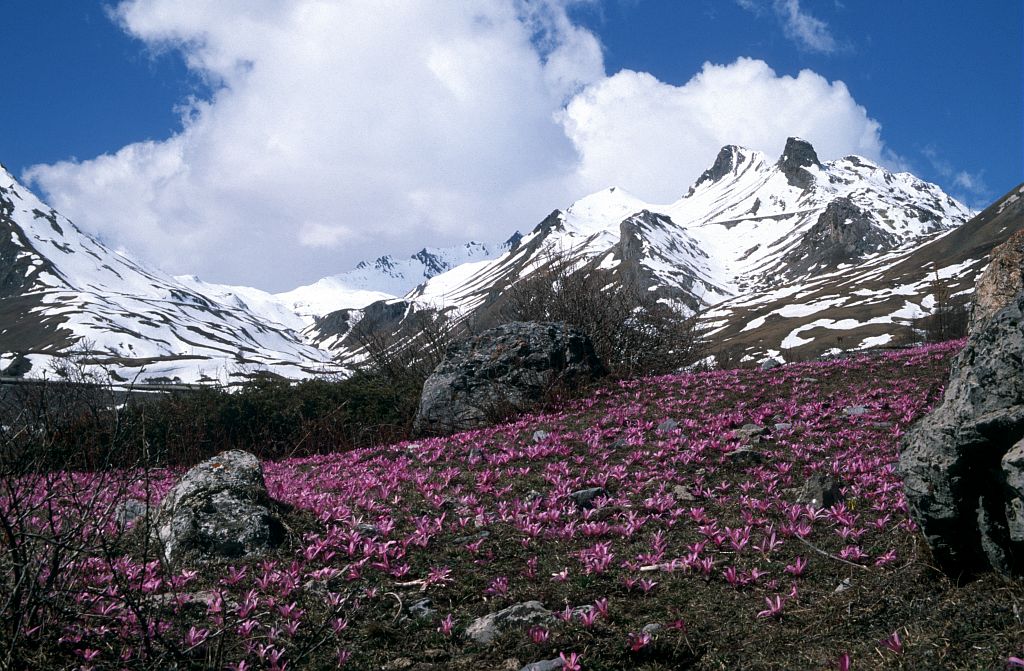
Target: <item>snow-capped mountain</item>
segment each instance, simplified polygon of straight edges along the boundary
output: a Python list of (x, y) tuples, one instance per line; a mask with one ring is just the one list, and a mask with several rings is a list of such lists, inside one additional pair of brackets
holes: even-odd
[[(974, 213), (939, 190), (907, 173), (893, 173), (856, 156), (821, 164), (809, 143), (791, 137), (780, 160), (773, 163), (763, 153), (727, 145), (686, 196), (668, 205), (647, 203), (614, 186), (576, 202), (564, 212), (556, 212), (519, 243), (523, 253), (538, 240), (546, 253), (599, 260), (599, 267), (613, 269), (627, 260), (636, 260), (649, 284), (689, 294), (693, 307), (711, 305), (744, 292), (777, 284), (782, 277), (791, 279), (808, 276), (873, 253), (898, 248), (964, 223)], [(499, 274), (501, 267), (518, 256), (513, 253), (493, 262), (460, 271), (466, 280), (445, 275), (433, 278), (410, 297), (452, 305), (486, 285), (482, 275)]]
[(962, 226), (930, 238), (920, 244), (872, 255), (859, 264), (843, 264), (835, 270), (802, 281), (785, 283), (776, 288), (744, 294), (714, 306), (703, 315), (709, 338), (723, 350), (757, 359), (772, 357), (790, 360), (819, 354), (897, 344), (907, 336), (915, 320), (933, 313), (943, 293), (948, 307), (966, 306), (974, 291), (976, 278), (987, 265), (989, 251), (1024, 226), (1024, 185), (1020, 185)]
[(22, 187), (4, 168), (0, 167), (0, 360), (0, 370), (8, 370), (16, 360), (21, 371), (31, 362), (31, 376), (46, 375), (53, 356), (78, 351), (87, 362), (109, 366), (115, 378), (140, 381), (225, 381), (261, 370), (291, 377), (303, 377), (338, 368), (327, 353), (307, 343), (288, 324), (287, 314), (278, 319), (250, 309), (239, 301), (223, 301), (173, 277), (144, 267), (124, 253), (114, 251), (85, 233)]
[(408, 337), (439, 318), (480, 328), (500, 320), (504, 291), (557, 260), (569, 263), (575, 272), (599, 274), (609, 287), (626, 285), (689, 313), (698, 312), (715, 348), (737, 350), (745, 357), (810, 355), (836, 347), (862, 347), (887, 343), (935, 303), (929, 292), (936, 279), (952, 282), (956, 300), (965, 302), (990, 249), (1022, 225), (1019, 202), (1000, 215), (997, 227), (988, 212), (964, 224), (975, 214), (934, 186), (906, 173), (895, 173), (854, 155), (822, 163), (809, 143), (791, 137), (778, 161), (748, 149), (727, 145), (683, 197), (669, 204), (648, 203), (613, 186), (551, 213), (525, 236), (517, 233), (501, 244), (470, 243), (447, 249), (426, 248), (406, 259), (387, 256), (289, 292), (273, 294), (258, 289), (207, 283), (191, 276), (172, 277), (150, 269), (93, 239), (41, 202), (4, 170), (0, 176), (0, 305), (0, 371), (32, 362), (31, 375), (41, 375), (50, 359), (78, 348), (125, 379), (214, 380), (261, 370), (292, 377), (314, 375), (359, 358), (367, 336)]
[(460, 246), (445, 248), (424, 248), (405, 259), (388, 255), (379, 257), (373, 262), (362, 261), (352, 270), (322, 279), (312, 284), (276, 295), (290, 310), (306, 318), (309, 324), (316, 318), (341, 309), (359, 309), (374, 302), (404, 295), (423, 282), (463, 264), (495, 258), (515, 246), (521, 236), (517, 233), (501, 243), (495, 244), (472, 241)]
[[(556, 257), (573, 263), (583, 272), (604, 272), (611, 283), (628, 283), (693, 312), (750, 294), (801, 285), (821, 276), (857, 266), (878, 255), (912, 248), (963, 225), (974, 213), (935, 186), (906, 173), (894, 173), (855, 155), (822, 164), (810, 143), (790, 137), (782, 156), (774, 162), (763, 153), (735, 146), (725, 146), (685, 196), (670, 204), (648, 203), (615, 186), (579, 200), (564, 211), (556, 210), (520, 241), (517, 247), (496, 259), (464, 264), (428, 280), (401, 299), (406, 310), (392, 310), (398, 321), (385, 320), (378, 328), (396, 332), (416, 309), (428, 309), (460, 319), (473, 317), (478, 326), (486, 324), (489, 308), (499, 301), (503, 291)], [(330, 333), (321, 328), (313, 337), (344, 355), (359, 348), (341, 333)], [(357, 315), (349, 313), (341, 322), (348, 333)]]
[(210, 283), (190, 274), (174, 278), (196, 291), (226, 304), (253, 311), (297, 331), (313, 326), (317, 318), (341, 310), (359, 310), (375, 302), (395, 299), (407, 293), (426, 280), (466, 263), (495, 258), (516, 245), (521, 236), (517, 233), (500, 244), (491, 244), (472, 241), (456, 247), (440, 248), (425, 248), (406, 258), (382, 256), (371, 262), (361, 261), (353, 270), (320, 279), (314, 283), (276, 294), (250, 287)]

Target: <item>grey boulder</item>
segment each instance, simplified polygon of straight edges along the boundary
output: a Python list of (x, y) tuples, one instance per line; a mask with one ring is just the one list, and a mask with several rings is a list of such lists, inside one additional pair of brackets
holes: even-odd
[(531, 322), (513, 322), (496, 327), (448, 349), (443, 360), (425, 382), (414, 426), (418, 432), (444, 433), (483, 427), (514, 413), (533, 408), (560, 387), (570, 389), (592, 382), (607, 373), (606, 368), (596, 355), (590, 338), (577, 328), (563, 323)]
[(907, 432), (899, 465), (912, 517), (922, 528), (937, 561), (950, 575), (970, 574), (990, 569), (1012, 575), (1024, 575), (1024, 422), (1024, 292), (970, 335), (966, 348), (956, 357), (942, 403)]
[(253, 454), (239, 450), (232, 450), (220, 454), (199, 464), (187, 472), (162, 500), (156, 512), (152, 535), (160, 543), (166, 560), (172, 562), (186, 557), (207, 558), (217, 557), (236, 558), (260, 553), (279, 545), (284, 540), (284, 528), (277, 514), (282, 505), (272, 500), (267, 491), (260, 462)]

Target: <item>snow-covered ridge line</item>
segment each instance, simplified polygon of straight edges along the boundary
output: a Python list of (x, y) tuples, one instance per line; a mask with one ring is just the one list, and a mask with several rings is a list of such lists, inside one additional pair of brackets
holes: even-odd
[[(775, 163), (761, 152), (728, 145), (683, 197), (671, 203), (650, 203), (615, 187), (591, 194), (552, 214), (525, 235), (515, 234), (500, 244), (472, 242), (452, 248), (429, 248), (404, 258), (386, 256), (291, 291), (274, 294), (256, 288), (208, 283), (193, 276), (170, 277), (105, 246), (47, 207), (5, 171), (0, 179), (1, 261), (12, 270), (0, 296), (10, 313), (9, 326), (0, 330), (0, 371), (19, 354), (27, 354), (38, 372), (48, 357), (83, 341), (124, 376), (144, 368), (149, 376), (188, 381), (218, 379), (263, 370), (297, 378), (337, 369), (336, 359), (351, 360), (359, 348), (348, 337), (365, 318), (388, 334), (399, 333), (418, 311), (429, 310), (457, 320), (477, 316), (492, 320), (494, 303), (508, 287), (543, 268), (554, 258), (564, 258), (578, 271), (603, 273), (610, 286), (631, 284), (661, 300), (692, 312), (728, 302), (732, 316), (745, 298), (804, 285), (834, 273), (843, 273), (886, 255), (906, 252), (939, 234), (960, 227), (973, 213), (938, 188), (907, 173), (892, 173), (856, 155), (821, 163), (810, 144), (791, 138)], [(834, 306), (818, 301), (786, 311), (773, 306), (776, 316), (812, 308), (825, 320)], [(756, 316), (743, 315), (744, 323), (758, 324)]]

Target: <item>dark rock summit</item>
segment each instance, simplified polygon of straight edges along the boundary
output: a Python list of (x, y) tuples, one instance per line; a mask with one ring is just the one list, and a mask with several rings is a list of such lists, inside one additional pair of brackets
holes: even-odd
[(790, 276), (800, 276), (815, 268), (823, 270), (833, 268), (839, 264), (853, 261), (868, 254), (893, 248), (898, 241), (893, 236), (873, 225), (868, 215), (848, 198), (840, 197), (830, 202), (815, 224), (805, 234), (798, 245), (788, 252), (782, 259), (787, 263), (786, 274)]
[(267, 491), (260, 462), (253, 454), (239, 450), (231, 450), (204, 461), (187, 472), (162, 500), (155, 515), (156, 523), (152, 536), (161, 544), (166, 559), (173, 562), (184, 557), (240, 557), (255, 554), (277, 546), (284, 540), (284, 529), (275, 509), (281, 506), (272, 500)]
[(493, 328), (474, 338), (453, 346), (425, 383), (415, 424), (416, 430), (435, 433), (465, 430), (484, 426), (509, 413), (524, 410), (542, 400), (557, 387), (572, 387), (590, 382), (605, 374), (606, 369), (596, 355), (590, 338), (577, 328), (559, 323), (513, 322)]
[(787, 141), (782, 155), (777, 164), (791, 185), (804, 189), (809, 188), (813, 182), (814, 176), (804, 168), (813, 166), (822, 167), (813, 146), (807, 141), (794, 137), (789, 137)]
[(720, 150), (712, 166), (703, 172), (696, 182), (694, 187), (698, 186), (705, 182), (714, 182), (719, 180), (734, 171), (738, 164), (739, 147), (735, 145), (726, 145)]
[(1020, 294), (973, 333), (955, 363), (942, 403), (905, 436), (900, 468), (905, 480), (905, 489), (913, 519), (921, 526), (938, 563), (952, 575), (970, 574), (991, 568), (1008, 575), (1024, 575), (1024, 372), (1024, 293)]

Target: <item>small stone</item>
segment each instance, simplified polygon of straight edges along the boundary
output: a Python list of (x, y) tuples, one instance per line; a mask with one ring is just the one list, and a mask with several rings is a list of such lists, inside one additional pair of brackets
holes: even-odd
[(356, 526), (356, 530), (363, 534), (372, 535), (378, 535), (380, 530), (374, 525), (365, 523), (361, 523)]
[(666, 419), (660, 423), (657, 427), (657, 431), (661, 433), (666, 433), (674, 429), (678, 428), (679, 424), (678, 422), (672, 419)]
[(783, 363), (778, 360), (773, 358), (769, 358), (762, 363), (760, 367), (762, 371), (768, 371), (780, 367)]
[(436, 614), (436, 610), (434, 609), (432, 600), (428, 598), (425, 598), (412, 603), (408, 608), (410, 615), (417, 619), (427, 619), (431, 618)]
[(653, 636), (659, 633), (664, 628), (662, 624), (658, 623), (649, 623), (643, 627), (641, 631), (648, 634)]
[(852, 587), (851, 581), (847, 578), (841, 581), (838, 586), (834, 589), (834, 593), (837, 594), (844, 592)]
[(382, 671), (406, 671), (412, 668), (414, 664), (413, 660), (407, 657), (399, 657), (386, 663), (381, 667)]
[(550, 434), (546, 431), (542, 430), (536, 430), (532, 435), (532, 439), (534, 443), (538, 443), (542, 442), (548, 438)]
[(861, 404), (856, 406), (849, 406), (843, 409), (843, 413), (848, 416), (859, 416), (863, 415), (867, 413), (867, 408)]
[(543, 498), (543, 494), (536, 490), (529, 490), (524, 497), (525, 502), (529, 502)]
[(563, 663), (561, 658), (554, 658), (552, 659), (539, 661), (528, 664), (522, 667), (519, 671), (555, 671), (563, 667)]
[[(199, 612), (206, 611), (213, 602), (219, 597), (221, 593), (208, 590), (193, 592), (184, 592), (174, 593), (168, 592), (146, 595), (142, 600), (147, 604), (160, 608), (181, 608)], [(225, 604), (230, 608), (238, 606), (236, 601), (225, 599)]]
[(484, 530), (475, 534), (455, 538), (452, 542), (453, 545), (463, 545), (475, 542), (476, 541), (488, 538), (490, 535), (490, 531)]
[(675, 485), (672, 490), (672, 494), (678, 502), (691, 502), (696, 500), (696, 498), (692, 492), (686, 487), (682, 485)]
[(127, 499), (117, 504), (115, 511), (115, 521), (119, 527), (124, 527), (141, 518), (145, 517), (149, 511), (149, 507), (145, 502), (135, 499)]
[(776, 422), (773, 429), (777, 432), (781, 432), (782, 431), (792, 429), (793, 424), (786, 422)]
[(593, 507), (593, 503), (596, 498), (606, 495), (606, 490), (602, 487), (595, 487), (580, 490), (573, 492), (568, 495), (571, 500), (578, 506), (582, 508), (589, 508)]
[(761, 436), (765, 431), (764, 427), (752, 423), (744, 424), (741, 428), (735, 430), (735, 433), (742, 441), (752, 443), (757, 443), (761, 441)]
[(765, 457), (763, 453), (748, 447), (742, 447), (731, 452), (727, 456), (732, 462), (738, 464), (759, 464), (765, 462)]
[(829, 508), (844, 500), (841, 490), (841, 482), (833, 475), (820, 472), (815, 472), (808, 478), (800, 495), (801, 502), (812, 504), (819, 508)]
[(529, 601), (522, 603), (516, 604), (500, 611), (483, 616), (473, 621), (466, 629), (466, 636), (477, 644), (488, 645), (499, 635), (508, 630), (525, 626), (548, 623), (554, 620), (552, 613), (544, 607), (540, 601)]

